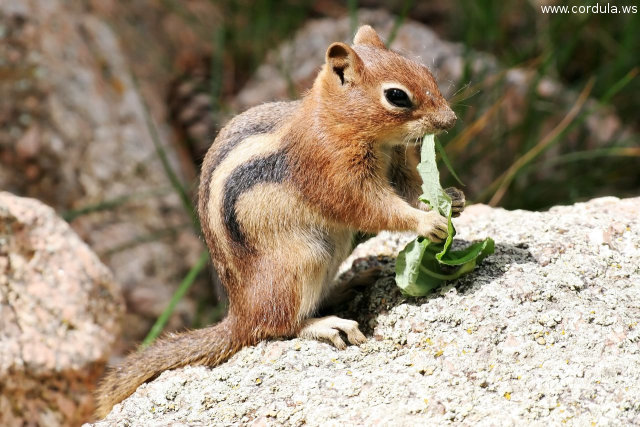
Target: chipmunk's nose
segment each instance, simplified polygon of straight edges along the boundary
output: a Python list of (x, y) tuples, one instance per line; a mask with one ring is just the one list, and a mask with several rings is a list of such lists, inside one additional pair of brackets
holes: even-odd
[(444, 108), (446, 109), (439, 110), (436, 114), (434, 118), (434, 126), (441, 130), (447, 130), (452, 128), (455, 124), (457, 119), (456, 115), (452, 109), (448, 107)]

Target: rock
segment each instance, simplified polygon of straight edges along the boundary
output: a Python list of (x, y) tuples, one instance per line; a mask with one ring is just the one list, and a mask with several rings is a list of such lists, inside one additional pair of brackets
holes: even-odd
[[(132, 311), (125, 333), (138, 340), (164, 308), (180, 280), (197, 259), (203, 247), (191, 227), (191, 220), (174, 192), (159, 160), (145, 117), (143, 102), (113, 33), (103, 21), (66, 1), (0, 1), (0, 76), (0, 187), (15, 194), (37, 198), (52, 206), (70, 220), (73, 228), (113, 270), (119, 283), (123, 285), (128, 304)], [(188, 298), (178, 306), (171, 328), (179, 327), (195, 313), (195, 305)], [(165, 132), (160, 127), (160, 140), (174, 168), (179, 171), (174, 150), (166, 142)]]
[[(640, 198), (621, 200), (609, 197), (569, 206), (557, 206), (546, 212), (510, 211), (479, 205), (469, 207), (456, 222), (458, 247), (488, 236), (495, 238), (496, 251), (473, 272), (421, 299), (404, 298), (395, 285), (391, 267), (382, 278), (351, 301), (340, 315), (358, 320), (369, 341), (361, 346), (339, 351), (325, 343), (297, 339), (267, 342), (243, 350), (217, 368), (192, 367), (166, 372), (138, 390), (95, 426), (135, 423), (147, 425), (187, 424), (324, 425), (411, 425), (429, 423), (506, 424), (640, 424), (640, 305)], [(412, 236), (383, 233), (356, 249), (358, 258), (396, 253)], [(589, 236), (595, 230), (610, 230), (610, 241), (592, 241)]]
[(33, 199), (21, 198), (0, 191), (0, 425), (12, 426), (17, 425), (76, 425), (91, 418), (93, 407), (92, 392), (120, 332), (120, 321), (125, 308), (120, 289), (109, 270), (90, 249), (52, 209)]
[[(154, 118), (161, 123), (171, 123), (179, 132), (172, 132), (173, 145), (181, 155), (181, 166), (189, 182), (197, 180), (197, 172), (205, 152), (213, 140), (218, 128), (206, 125), (198, 127), (191, 120), (183, 121), (179, 114), (185, 110), (172, 108), (172, 102), (191, 104), (183, 98), (174, 95), (174, 87), (180, 82), (183, 75), (197, 75), (204, 63), (210, 64), (212, 54), (212, 32), (223, 26), (234, 26), (228, 22), (228, 15), (223, 11), (224, 5), (208, 0), (192, 0), (178, 4), (168, 2), (148, 1), (86, 0), (82, 2), (86, 11), (103, 19), (124, 43), (121, 43), (122, 52), (133, 72), (138, 77), (139, 91), (147, 102)], [(223, 85), (234, 84), (234, 66), (225, 66), (220, 80)], [(201, 149), (194, 152), (189, 139), (191, 132), (184, 133), (183, 125), (193, 130)], [(209, 80), (194, 78), (195, 82), (209, 88)], [(213, 115), (212, 111), (198, 110), (202, 116)], [(210, 94), (204, 90), (202, 95), (210, 99)]]
[[(521, 154), (521, 142), (517, 132), (505, 136), (505, 129), (512, 129), (522, 124), (530, 111), (530, 103), (527, 99), (534, 83), (537, 100), (555, 106), (551, 115), (546, 109), (543, 114), (548, 117), (541, 128), (542, 137), (557, 125), (576, 102), (578, 95), (562, 86), (559, 82), (547, 77), (538, 78), (535, 67), (505, 69), (493, 55), (470, 51), (461, 44), (443, 40), (426, 25), (409, 19), (400, 28), (390, 47), (430, 67), (443, 94), (458, 112), (459, 95), (467, 98), (482, 91), (482, 97), (473, 97), (472, 108), (458, 121), (468, 127), (466, 136), (447, 145), (447, 152), (460, 164), (469, 165), (461, 172), (468, 198), (475, 199)], [(346, 16), (341, 19), (320, 19), (311, 21), (299, 30), (293, 39), (282, 44), (269, 54), (264, 64), (259, 67), (254, 76), (238, 94), (233, 104), (237, 112), (265, 102), (288, 99), (293, 95), (301, 94), (311, 86), (324, 60), (326, 49), (334, 41), (352, 42), (350, 18)], [(594, 100), (588, 100), (584, 109), (590, 111), (589, 116), (564, 138), (562, 152), (569, 152), (611, 146), (613, 141), (634, 140), (632, 127), (625, 127), (613, 111), (600, 105)], [(396, 18), (383, 10), (362, 10), (358, 11), (359, 24), (371, 24), (384, 39), (388, 37)], [(558, 179), (563, 183), (564, 168), (544, 169), (545, 179)], [(496, 145), (496, 134), (500, 135), (501, 143)], [(477, 161), (479, 151), (483, 161)]]

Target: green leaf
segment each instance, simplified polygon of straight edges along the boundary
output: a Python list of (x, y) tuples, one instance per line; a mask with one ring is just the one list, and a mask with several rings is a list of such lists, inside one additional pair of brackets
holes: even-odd
[[(447, 281), (457, 279), (462, 275), (472, 271), (478, 263), (494, 252), (494, 241), (489, 238), (471, 245), (463, 250), (449, 251), (452, 242), (456, 232), (451, 219), (452, 211), (451, 207), (452, 201), (442, 188), (440, 183), (435, 154), (435, 139), (433, 135), (428, 135), (424, 137), (421, 153), (421, 163), (416, 167), (423, 180), (421, 201), (438, 210), (440, 214), (448, 218), (448, 235), (445, 241), (440, 243), (432, 242), (425, 238), (419, 237), (408, 244), (399, 254), (396, 261), (396, 282), (404, 294), (412, 296), (424, 296)], [(443, 155), (443, 161), (448, 165), (448, 159)], [(451, 271), (452, 267), (456, 267), (455, 271)]]
[(445, 193), (440, 184), (439, 175), (436, 163), (435, 152), (435, 139), (433, 135), (426, 135), (423, 141), (421, 152), (421, 162), (418, 164), (417, 169), (423, 181), (421, 188), (423, 193), (420, 200), (430, 205), (433, 209), (437, 209), (444, 216), (450, 216), (451, 212), (451, 198)]
[(151, 345), (156, 338), (160, 335), (179, 301), (183, 298), (194, 282), (198, 275), (206, 266), (209, 259), (209, 251), (203, 251), (195, 265), (191, 268), (180, 284), (178, 288), (172, 297), (168, 305), (154, 324), (152, 328), (143, 341), (140, 347), (141, 350)]
[(407, 294), (416, 296), (420, 294), (421, 290), (424, 285), (421, 286), (417, 284), (420, 274), (420, 268), (425, 251), (430, 242), (426, 239), (419, 238), (412, 241), (401, 251), (396, 260), (396, 282), (403, 292)]
[(475, 260), (480, 261), (490, 254), (494, 253), (494, 241), (490, 238), (488, 238), (483, 241), (475, 243), (464, 249), (465, 250), (450, 251), (442, 256), (437, 258), (440, 263), (452, 266), (462, 265), (468, 262)]

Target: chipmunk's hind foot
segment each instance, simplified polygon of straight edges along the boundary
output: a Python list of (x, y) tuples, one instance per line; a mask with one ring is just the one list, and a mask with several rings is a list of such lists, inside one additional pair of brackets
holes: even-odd
[(346, 345), (340, 334), (341, 331), (345, 333), (349, 342), (354, 345), (358, 345), (365, 342), (366, 338), (359, 329), (358, 323), (356, 321), (340, 318), (336, 316), (327, 316), (327, 317), (307, 319), (303, 324), (301, 329), (297, 337), (304, 338), (330, 341), (337, 349), (345, 349)]

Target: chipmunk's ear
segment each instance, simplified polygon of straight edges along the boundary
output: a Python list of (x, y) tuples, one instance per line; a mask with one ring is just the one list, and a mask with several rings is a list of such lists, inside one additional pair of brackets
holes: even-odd
[(361, 59), (351, 47), (344, 43), (336, 42), (329, 46), (326, 53), (326, 63), (331, 71), (340, 79), (341, 84), (345, 84), (345, 82), (355, 82), (359, 80), (363, 68), (363, 64)]
[(386, 47), (375, 30), (371, 26), (367, 25), (362, 25), (358, 30), (354, 38), (354, 45), (369, 45), (377, 48), (386, 49)]

